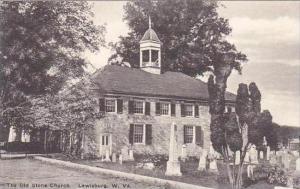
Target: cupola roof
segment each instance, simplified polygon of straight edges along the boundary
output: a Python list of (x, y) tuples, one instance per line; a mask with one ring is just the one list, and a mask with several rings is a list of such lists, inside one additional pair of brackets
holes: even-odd
[(149, 16), (149, 28), (144, 34), (140, 42), (148, 41), (152, 41), (156, 42), (161, 43), (161, 42), (158, 37), (156, 33), (151, 27), (151, 20)]

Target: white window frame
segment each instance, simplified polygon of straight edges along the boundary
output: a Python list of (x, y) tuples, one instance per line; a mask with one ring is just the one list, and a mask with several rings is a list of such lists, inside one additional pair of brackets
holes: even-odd
[[(192, 142), (190, 143), (185, 143), (188, 144), (195, 144), (196, 142), (196, 126), (194, 125), (184, 125), (187, 126), (192, 127), (192, 133), (193, 131), (192, 135), (193, 134)], [(185, 136), (184, 135), (184, 137), (185, 137)]]
[[(140, 124), (136, 123), (138, 124), (133, 124), (133, 144), (136, 145), (145, 145), (146, 139), (146, 124)], [(141, 126), (143, 127), (143, 131), (142, 142), (135, 142), (135, 126), (138, 126), (136, 125)]]
[[(184, 110), (185, 108), (184, 112), (186, 117), (194, 117), (195, 113), (195, 111), (194, 113), (195, 109), (194, 104), (184, 104)], [(187, 112), (186, 108), (187, 106), (191, 106), (192, 108), (192, 115), (187, 115), (187, 113), (185, 112)]]
[[(145, 114), (145, 101), (141, 100), (133, 100), (133, 113), (135, 114), (141, 115)], [(142, 102), (143, 106), (142, 111), (142, 113), (138, 112), (136, 114), (135, 110), (135, 102)]]
[[(171, 103), (167, 102), (160, 102), (160, 115), (165, 116), (170, 116), (171, 114)], [(166, 105), (164, 104), (168, 105), (168, 114), (162, 114), (162, 104), (163, 104)]]
[[(106, 113), (116, 113), (117, 111), (117, 99), (113, 98), (105, 98), (105, 111)], [(106, 104), (107, 100), (114, 100), (114, 111), (110, 111), (108, 112), (107, 109), (107, 105)]]
[(234, 106), (226, 105), (228, 106), (224, 106), (226, 107), (225, 110), (226, 114), (228, 111), (229, 106), (231, 108), (231, 112), (234, 113), (235, 113), (235, 106)]

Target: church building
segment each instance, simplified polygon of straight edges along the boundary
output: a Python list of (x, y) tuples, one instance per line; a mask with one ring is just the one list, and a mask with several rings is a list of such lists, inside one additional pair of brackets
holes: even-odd
[[(186, 148), (187, 156), (198, 156), (203, 148), (209, 149), (211, 144), (210, 139), (210, 118), (208, 101), (209, 97), (207, 86), (205, 82), (186, 75), (182, 73), (169, 71), (162, 73), (161, 70), (161, 52), (162, 44), (149, 22), (149, 28), (145, 33), (140, 41), (140, 68), (133, 68), (124, 66), (108, 65), (96, 72), (93, 76), (93, 81), (100, 87), (94, 91), (98, 91), (99, 105), (100, 112), (103, 112), (104, 118), (101, 118), (96, 121), (93, 135), (95, 140), (93, 150), (88, 149), (89, 144), (85, 143), (85, 152), (91, 151), (97, 156), (103, 156), (107, 152), (120, 154), (123, 147), (131, 148), (134, 154), (168, 154), (169, 146), (171, 124), (175, 123), (177, 126), (178, 151), (181, 152), (182, 147)], [(234, 110), (235, 95), (230, 93), (226, 93), (226, 105), (231, 106)]]

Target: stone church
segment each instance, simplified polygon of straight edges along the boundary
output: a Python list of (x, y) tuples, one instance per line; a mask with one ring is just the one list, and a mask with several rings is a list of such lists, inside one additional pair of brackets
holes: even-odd
[[(95, 138), (94, 145), (96, 149), (94, 152), (96, 156), (103, 156), (106, 152), (119, 154), (124, 146), (132, 149), (135, 154), (168, 154), (171, 124), (175, 123), (177, 126), (178, 151), (181, 152), (182, 147), (186, 148), (187, 156), (198, 156), (203, 148), (208, 150), (211, 144), (210, 139), (210, 118), (208, 102), (209, 97), (206, 83), (200, 80), (191, 77), (179, 72), (161, 72), (161, 52), (162, 44), (155, 32), (149, 23), (149, 28), (145, 33), (140, 41), (140, 68), (133, 68), (124, 66), (108, 65), (96, 72), (93, 76), (93, 80), (100, 87), (95, 91), (100, 91), (98, 95), (99, 99), (99, 110), (106, 116), (96, 121), (93, 133)], [(234, 108), (235, 95), (230, 93), (226, 93), (226, 105)]]

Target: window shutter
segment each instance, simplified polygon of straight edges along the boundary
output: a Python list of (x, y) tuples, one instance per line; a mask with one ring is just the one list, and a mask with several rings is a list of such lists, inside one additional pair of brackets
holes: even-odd
[(160, 103), (158, 101), (156, 104), (156, 115), (160, 115)]
[(185, 117), (185, 105), (183, 104), (181, 104), (181, 116), (184, 117)]
[(134, 128), (134, 124), (130, 124), (129, 133), (129, 142), (132, 146), (133, 142), (133, 136)]
[(171, 116), (176, 116), (176, 104), (171, 104)]
[(194, 113), (195, 117), (199, 117), (199, 106), (198, 105), (194, 105)]
[(105, 112), (105, 99), (104, 98), (100, 98), (99, 101), (99, 111), (101, 112)]
[(105, 142), (104, 138), (106, 137), (102, 136), (102, 145), (104, 145), (104, 140)]
[(146, 142), (145, 140), (146, 144), (147, 145), (151, 145), (152, 143), (152, 125), (150, 124), (146, 124)]
[(128, 101), (128, 113), (131, 114), (133, 113), (133, 101)]
[(122, 112), (123, 114), (123, 100), (121, 99), (117, 99), (117, 113), (121, 114)]
[(110, 144), (109, 143), (108, 138), (109, 140), (108, 136), (105, 136), (106, 140), (106, 145)]
[(150, 102), (145, 102), (145, 115), (150, 115)]
[(196, 129), (195, 128), (196, 132), (195, 134), (196, 140), (196, 144), (202, 147), (203, 147), (204, 139), (204, 134), (201, 127), (197, 126), (195, 127)]
[(184, 125), (184, 129), (183, 133), (184, 137), (183, 135), (184, 139), (184, 144), (188, 143), (187, 142), (186, 135), (187, 130), (187, 126)]

